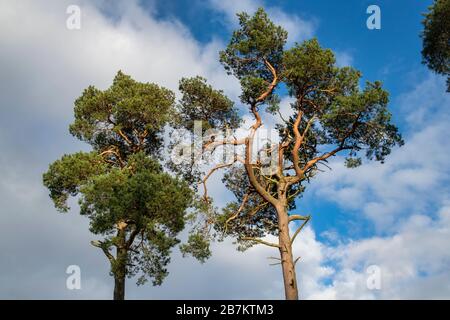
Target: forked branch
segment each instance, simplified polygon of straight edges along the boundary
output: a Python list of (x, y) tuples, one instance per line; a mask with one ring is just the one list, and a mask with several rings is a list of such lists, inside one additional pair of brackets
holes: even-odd
[(211, 169), (203, 179), (202, 178), (201, 184), (203, 184), (204, 190), (204, 199), (207, 200), (207, 188), (206, 183), (210, 176), (216, 171), (223, 168), (231, 166), (238, 161), (242, 161), (242, 162), (244, 161), (237, 156), (235, 156), (234, 160), (231, 162), (230, 163), (220, 164)]

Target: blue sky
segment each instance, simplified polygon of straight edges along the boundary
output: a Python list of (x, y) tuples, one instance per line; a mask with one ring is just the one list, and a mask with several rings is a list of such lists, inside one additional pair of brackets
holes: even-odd
[[(0, 298), (110, 298), (112, 287), (106, 259), (88, 243), (95, 238), (88, 230), (88, 221), (79, 215), (75, 200), (70, 213), (63, 215), (56, 212), (40, 180), (49, 163), (65, 154), (87, 148), (69, 134), (67, 128), (73, 119), (73, 102), (88, 85), (107, 88), (117, 70), (121, 69), (139, 81), (156, 82), (177, 92), (180, 77), (202, 75), (237, 102), (240, 91), (238, 82), (226, 74), (218, 61), (218, 51), (223, 49), (236, 23), (235, 12), (263, 6), (276, 23), (281, 23), (291, 34), (290, 44), (315, 36), (323, 46), (335, 50), (339, 65), (349, 64), (361, 70), (365, 80), (381, 80), (391, 95), (390, 110), (405, 139), (405, 147), (395, 149), (384, 164), (369, 162), (354, 170), (344, 168), (342, 157), (331, 160), (332, 171), (322, 173), (309, 185), (304, 197), (298, 200), (298, 211), (313, 215), (312, 224), (304, 230), (296, 242), (294, 250), (301, 258), (298, 268), (301, 297), (311, 299), (390, 298), (450, 298), (450, 183), (448, 127), (450, 116), (450, 97), (445, 91), (445, 79), (430, 72), (421, 63), (421, 14), (432, 1), (385, 0), (369, 1), (348, 0), (344, 1), (270, 1), (257, 0), (149, 1), (26, 0), (22, 1), (0, 1), (0, 131), (0, 205), (0, 225), (8, 226), (0, 235), (0, 251), (8, 258), (0, 260)], [(165, 298), (282, 298), (281, 272), (276, 268), (268, 266), (267, 257), (274, 254), (270, 249), (258, 246), (243, 254), (236, 251), (231, 241), (213, 245), (213, 257), (203, 266), (174, 250), (169, 277), (161, 287), (135, 286), (132, 278), (127, 285), (127, 296), (138, 299)], [(68, 291), (65, 286), (67, 265), (78, 264), (83, 273), (82, 290)], [(379, 266), (382, 272), (382, 290), (367, 289), (365, 268), (371, 265)], [(67, 5), (77, 4), (82, 12), (81, 30), (66, 29)], [(381, 8), (381, 30), (368, 30), (366, 8), (373, 3)], [(230, 199), (217, 175), (211, 181), (210, 190), (220, 206)], [(282, 104), (288, 111), (286, 98)], [(268, 125), (274, 122), (265, 116)]]
[[(344, 2), (328, 1), (277, 1), (269, 4), (307, 20), (313, 21), (316, 26), (314, 34), (324, 46), (349, 53), (353, 58), (353, 65), (363, 71), (364, 76), (368, 79), (382, 79), (393, 95), (399, 90), (405, 89), (405, 83), (392, 80), (401, 75), (406, 76), (407, 71), (417, 68), (421, 68), (420, 58), (421, 42), (418, 36), (422, 30), (421, 19), (421, 13), (425, 12), (431, 1), (418, 1), (412, 2), (407, 0), (389, 1), (371, 1), (349, 0)], [(156, 16), (162, 19), (177, 19), (187, 26), (196, 39), (201, 42), (207, 42), (214, 38), (219, 38), (226, 41), (232, 32), (223, 17), (225, 13), (216, 11), (210, 2), (198, 1), (171, 1), (167, 2), (155, 1), (142, 1), (141, 3), (152, 11), (156, 11)], [(377, 4), (382, 10), (382, 30), (370, 30), (366, 27), (367, 7), (372, 4)], [(390, 71), (390, 77), (386, 77), (386, 70)]]

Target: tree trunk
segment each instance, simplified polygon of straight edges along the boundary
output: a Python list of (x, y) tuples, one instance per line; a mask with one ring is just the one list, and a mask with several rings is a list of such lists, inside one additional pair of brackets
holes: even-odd
[(286, 300), (298, 300), (298, 290), (296, 276), (295, 266), (293, 257), (291, 241), (289, 233), (289, 219), (286, 208), (285, 206), (277, 208), (279, 229), (279, 236), (280, 254), (283, 277), (284, 281), (285, 295)]
[(125, 233), (124, 229), (119, 229), (117, 237), (118, 239), (117, 255), (114, 263), (113, 270), (114, 277), (115, 283), (113, 300), (125, 300), (125, 286), (126, 270), (128, 254), (127, 250), (125, 246)]
[(124, 273), (114, 275), (115, 282), (114, 291), (114, 300), (124, 300), (125, 298), (125, 272), (122, 272)]

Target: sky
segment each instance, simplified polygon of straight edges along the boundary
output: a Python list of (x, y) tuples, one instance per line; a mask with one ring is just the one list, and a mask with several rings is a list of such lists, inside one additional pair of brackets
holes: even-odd
[[(362, 72), (364, 80), (381, 80), (390, 94), (390, 110), (404, 137), (405, 146), (394, 149), (384, 164), (365, 161), (360, 168), (345, 169), (343, 157), (335, 157), (329, 164), (332, 169), (319, 174), (308, 187), (303, 197), (297, 201), (298, 213), (312, 214), (312, 220), (295, 242), (294, 253), (301, 256), (297, 269), (301, 299), (450, 299), (450, 182), (448, 125), (450, 117), (450, 96), (445, 91), (445, 79), (430, 72), (421, 62), (421, 15), (432, 1), (386, 0), (249, 1), (190, 0), (186, 1), (108, 1), (58, 0), (20, 1), (0, 0), (0, 225), (4, 228), (0, 234), (0, 299), (111, 299), (113, 282), (108, 273), (108, 263), (103, 254), (88, 243), (97, 237), (88, 232), (88, 220), (79, 215), (75, 200), (69, 213), (61, 214), (55, 210), (42, 183), (42, 174), (51, 162), (65, 154), (88, 149), (68, 133), (68, 125), (73, 121), (73, 102), (89, 84), (105, 90), (119, 69), (140, 81), (158, 83), (177, 92), (178, 82), (181, 77), (201, 75), (239, 104), (240, 84), (226, 73), (218, 61), (218, 52), (225, 47), (232, 31), (237, 25), (235, 12), (246, 11), (251, 13), (262, 5), (271, 18), (289, 32), (288, 46), (316, 36), (322, 45), (335, 51), (338, 65), (352, 65)], [(243, 253), (236, 251), (232, 241), (213, 244), (213, 257), (203, 265), (174, 251), (168, 277), (161, 287), (136, 286), (134, 278), (127, 281), (127, 298), (136, 299), (283, 299), (283, 287), (280, 267), (268, 265), (274, 249), (256, 246)], [(219, 174), (211, 180), (209, 190), (219, 206), (232, 199), (220, 182)], [(377, 4), (381, 10), (381, 30), (369, 30), (366, 25), (368, 5)], [(68, 290), (66, 268), (75, 264), (81, 269), (81, 290)], [(69, 30), (66, 26), (68, 5), (77, 5), (81, 11), (81, 29)], [(381, 284), (375, 288), (369, 285), (372, 270), (377, 270)], [(282, 112), (288, 113), (289, 98), (284, 96)], [(265, 116), (265, 124), (270, 127), (275, 121)]]

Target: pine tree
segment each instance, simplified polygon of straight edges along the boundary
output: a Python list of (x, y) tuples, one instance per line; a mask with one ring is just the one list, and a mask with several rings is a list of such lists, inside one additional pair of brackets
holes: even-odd
[[(347, 157), (346, 166), (354, 167), (363, 163), (359, 154), (364, 153), (367, 158), (383, 162), (394, 146), (404, 143), (397, 129), (391, 122), (391, 115), (387, 108), (388, 94), (379, 82), (367, 82), (364, 88), (360, 88), (360, 72), (350, 67), (337, 67), (333, 51), (321, 47), (316, 39), (310, 39), (285, 50), (287, 32), (272, 22), (263, 9), (259, 9), (252, 17), (245, 13), (238, 14), (240, 26), (233, 34), (227, 48), (220, 53), (220, 59), (226, 70), (240, 81), (242, 92), (240, 99), (242, 104), (246, 105), (253, 123), (247, 135), (243, 138), (234, 137), (232, 133), (238, 122), (232, 110), (232, 104), (222, 104), (228, 112), (217, 116), (217, 121), (209, 121), (210, 127), (225, 129), (232, 134), (221, 135), (207, 134), (202, 136), (202, 154), (210, 154), (223, 147), (243, 147), (243, 156), (238, 152), (227, 162), (219, 164), (202, 174), (202, 166), (178, 167), (187, 176), (202, 183), (205, 190), (205, 201), (210, 201), (207, 192), (206, 183), (211, 174), (220, 169), (227, 170), (223, 180), (227, 188), (235, 194), (236, 200), (226, 206), (221, 213), (217, 213), (211, 204), (210, 221), (215, 224), (215, 230), (236, 239), (242, 251), (255, 244), (263, 244), (278, 249), (282, 272), (286, 299), (298, 299), (298, 291), (295, 266), (298, 259), (293, 259), (292, 244), (311, 217), (294, 212), (296, 199), (302, 194), (308, 181), (321, 170), (319, 166), (326, 163), (328, 159), (340, 153)], [(178, 125), (188, 128), (199, 114), (210, 114), (218, 105), (212, 97), (220, 95), (220, 101), (228, 101), (221, 91), (213, 89), (203, 81), (195, 86), (185, 86), (196, 79), (183, 79), (179, 86), (183, 96), (178, 108), (185, 110), (198, 110), (191, 115), (188, 111)], [(272, 142), (256, 150), (255, 136), (263, 124), (260, 112), (279, 113), (279, 93), (287, 92), (295, 101), (291, 106), (294, 114), (278, 126), (280, 142)], [(276, 158), (275, 164), (270, 170), (266, 170), (263, 158)], [(272, 243), (263, 239), (267, 234), (278, 237), (278, 242)], [(297, 229), (291, 234), (289, 224), (294, 224)], [(255, 153), (260, 156), (253, 160)]]
[[(115, 281), (113, 299), (123, 300), (125, 296), (125, 278), (140, 274), (138, 284), (144, 283), (148, 278), (152, 279), (154, 285), (160, 285), (168, 273), (166, 267), (170, 261), (171, 249), (180, 241), (175, 237), (185, 226), (189, 209), (195, 204), (193, 193), (186, 182), (163, 171), (158, 155), (162, 145), (162, 130), (174, 113), (174, 94), (169, 90), (150, 83), (140, 83), (119, 71), (114, 79), (112, 86), (104, 92), (90, 85), (75, 102), (75, 121), (70, 126), (70, 133), (91, 146), (91, 151), (65, 155), (50, 165), (43, 177), (44, 185), (48, 188), (55, 207), (62, 212), (68, 212), (68, 198), (77, 196), (80, 207), (80, 214), (90, 218), (90, 232), (104, 237), (100, 240), (92, 241), (92, 245), (101, 249), (110, 263), (110, 269)], [(198, 251), (203, 260), (209, 256), (209, 251)]]

